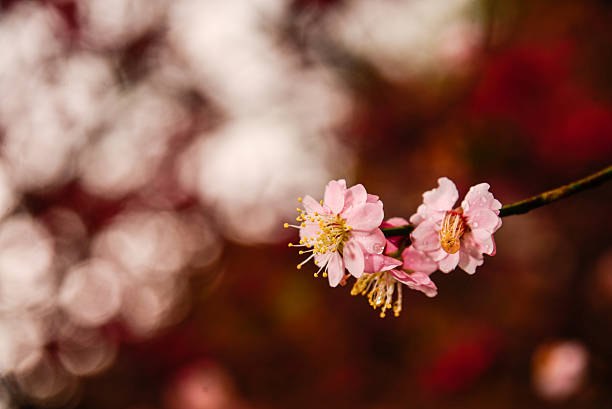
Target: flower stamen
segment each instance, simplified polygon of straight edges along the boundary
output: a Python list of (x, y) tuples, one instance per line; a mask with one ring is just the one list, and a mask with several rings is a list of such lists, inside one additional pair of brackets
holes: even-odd
[(449, 254), (453, 254), (458, 252), (460, 248), (460, 240), (465, 231), (467, 226), (466, 221), (462, 213), (462, 209), (460, 208), (456, 210), (447, 211), (442, 223), (439, 235), (442, 249)]
[[(366, 296), (370, 305), (375, 309), (381, 307), (380, 317), (384, 318), (388, 309), (392, 309), (395, 317), (399, 316), (402, 309), (402, 284), (393, 277), (391, 273), (387, 271), (362, 275), (356, 282), (351, 290), (351, 295), (355, 295), (360, 294)], [(394, 294), (398, 294), (394, 302)], [(397, 292), (394, 291), (397, 286)]]
[[(284, 223), (284, 228), (296, 228), (301, 230), (314, 225), (319, 228), (312, 235), (303, 237), (298, 244), (289, 243), (289, 247), (305, 247), (309, 250), (300, 250), (299, 254), (311, 253), (307, 259), (297, 265), (297, 269), (301, 269), (302, 265), (309, 261), (316, 255), (322, 255), (335, 252), (342, 253), (343, 247), (353, 229), (345, 223), (347, 221), (338, 215), (328, 214), (321, 214), (318, 212), (309, 213), (305, 210), (298, 208), (299, 215), (296, 219), (301, 224), (297, 225), (288, 223)], [(320, 272), (324, 267), (323, 277), (327, 277), (327, 266), (322, 266), (313, 276), (318, 277)], [(298, 201), (302, 201), (299, 197)]]

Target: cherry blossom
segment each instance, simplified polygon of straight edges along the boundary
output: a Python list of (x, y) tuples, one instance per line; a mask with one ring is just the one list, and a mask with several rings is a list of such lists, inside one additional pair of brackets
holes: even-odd
[[(370, 304), (374, 309), (381, 307), (380, 317), (384, 317), (387, 309), (392, 309), (395, 316), (399, 316), (402, 309), (402, 284), (414, 290), (420, 291), (429, 297), (437, 296), (437, 288), (429, 276), (433, 272), (437, 269), (437, 264), (424, 253), (411, 246), (402, 251), (401, 260), (385, 255), (379, 254), (367, 255), (365, 259), (365, 274), (358, 279), (351, 291), (352, 295), (362, 294), (367, 297)], [(385, 254), (393, 254), (399, 251), (400, 241), (388, 237), (386, 245)], [(382, 223), (382, 227), (398, 227), (409, 224), (404, 218), (394, 217)]]
[(285, 227), (294, 227), (300, 230), (300, 244), (289, 244), (290, 247), (303, 247), (308, 250), (300, 250), (300, 254), (310, 253), (309, 257), (297, 266), (298, 269), (312, 258), (320, 269), (314, 274), (316, 278), (322, 270), (323, 276), (328, 277), (330, 286), (335, 287), (343, 280), (345, 268), (357, 279), (364, 273), (366, 255), (379, 254), (384, 250), (385, 238), (379, 227), (384, 217), (383, 205), (377, 196), (368, 194), (363, 185), (359, 184), (347, 189), (345, 180), (331, 180), (326, 187), (323, 200), (318, 202), (309, 196), (299, 199), (304, 206), (304, 210), (297, 208), (300, 213), (296, 220), (301, 224), (292, 226), (285, 222)]
[(452, 209), (458, 198), (458, 192), (454, 183), (446, 177), (438, 178), (439, 186), (423, 194), (423, 203), (418, 207), (417, 213), (410, 217), (410, 222), (416, 226), (410, 237), (415, 249), (425, 252), (436, 263), (441, 271), (448, 273), (458, 266), (469, 274), (473, 274), (478, 266), (483, 265), (483, 254), (495, 255), (495, 243), (492, 234), (501, 227), (502, 223), (499, 213), (502, 204), (488, 191), (490, 185), (485, 183), (472, 186), (462, 202), (460, 207)]

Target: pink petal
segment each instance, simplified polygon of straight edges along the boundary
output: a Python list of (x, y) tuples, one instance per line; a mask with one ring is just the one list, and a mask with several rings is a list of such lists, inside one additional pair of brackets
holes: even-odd
[(478, 245), (483, 253), (490, 255), (494, 252), (495, 247), (494, 246), (492, 235), (491, 233), (483, 229), (475, 229), (465, 235), (471, 234), (475, 241)]
[(345, 189), (339, 181), (332, 180), (327, 184), (324, 195), (324, 203), (334, 214), (338, 214), (342, 211), (344, 204), (344, 193)]
[[(391, 238), (387, 238), (385, 247), (384, 254), (389, 255), (393, 254), (399, 250), (398, 246), (401, 241), (404, 237), (389, 237)], [(382, 224), (381, 227), (385, 227)]]
[(327, 253), (323, 254), (315, 254), (314, 257), (314, 263), (319, 267), (327, 265), (332, 255), (332, 253)]
[(416, 249), (423, 251), (432, 251), (440, 249), (441, 246), (439, 237), (439, 233), (437, 227), (433, 222), (425, 221), (418, 225), (412, 232), (410, 236), (413, 244)]
[(368, 195), (364, 186), (360, 184), (350, 187), (345, 193), (344, 208), (347, 209), (350, 207), (355, 207), (359, 205), (365, 204), (367, 199)]
[(497, 231), (502, 225), (502, 220), (500, 217), (497, 224), (493, 230), (493, 232)]
[(432, 251), (425, 252), (428, 257), (437, 263), (439, 261), (446, 257), (448, 253), (445, 251), (440, 247), (439, 249)]
[(299, 229), (299, 235), (300, 239), (311, 239), (311, 241), (316, 238), (317, 233), (321, 231), (321, 229), (318, 224), (318, 223), (311, 222), (307, 221), (309, 222), (305, 222), (305, 227), (303, 227)]
[(368, 193), (366, 202), (369, 203), (377, 203), (379, 200), (379, 196), (370, 194), (369, 195)]
[(417, 225), (423, 222), (426, 218), (426, 214), (427, 206), (423, 204), (422, 204), (417, 208), (417, 212), (410, 217), (410, 223)]
[(308, 195), (306, 195), (303, 199), (302, 203), (307, 213), (314, 214), (315, 212), (323, 214), (327, 213), (321, 205), (320, 203), (315, 200), (315, 199)]
[(375, 273), (390, 270), (399, 266), (403, 264), (401, 261), (391, 257), (386, 256), (379, 254), (365, 254), (365, 267), (364, 271), (367, 273)]
[(445, 258), (439, 261), (438, 264), (440, 271), (445, 272), (443, 273), (448, 273), (453, 270), (457, 267), (459, 261), (460, 253), (458, 252), (453, 254), (448, 254)]
[(345, 265), (350, 274), (357, 278), (361, 277), (364, 271), (364, 255), (360, 246), (353, 240), (349, 240), (345, 245), (343, 249), (343, 254), (342, 254)]
[(484, 229), (491, 233), (494, 232), (500, 218), (491, 210), (484, 208), (472, 208), (464, 213), (468, 220), (468, 224), (471, 229)]
[(347, 224), (355, 230), (370, 231), (380, 226), (381, 223), (384, 217), (384, 212), (382, 206), (377, 204), (367, 203), (356, 207), (346, 215)]
[(416, 213), (411, 216), (409, 220), (413, 225), (417, 225), (427, 220), (428, 221), (442, 224), (441, 223), (446, 214), (446, 210), (441, 210), (443, 211), (433, 209), (422, 203), (418, 208)]
[(452, 209), (458, 198), (458, 192), (454, 183), (450, 179), (443, 177), (438, 179), (438, 187), (424, 193), (423, 196), (423, 203), (434, 210), (442, 211), (441, 210), (447, 211)]
[(477, 267), (484, 263), (481, 255), (480, 258), (474, 257), (467, 251), (460, 249), (459, 253), (460, 255), (458, 266), (468, 274), (474, 274)]
[(342, 258), (338, 252), (334, 252), (331, 256), (327, 265), (327, 271), (328, 275), (329, 283), (331, 287), (335, 287), (339, 284), (342, 279), (344, 275), (344, 267)]
[(399, 281), (406, 285), (411, 289), (423, 292), (427, 297), (433, 297), (437, 295), (437, 288), (434, 282), (430, 278), (426, 273), (416, 272), (409, 274), (403, 271), (397, 270), (391, 270), (392, 275)]
[(393, 217), (383, 222), (382, 221), (381, 227), (399, 227), (404, 226), (409, 224), (409, 222), (405, 219), (401, 217)]
[(466, 252), (472, 257), (478, 259), (482, 259), (482, 251), (480, 245), (474, 238), (473, 234), (470, 232), (465, 234), (461, 239), (461, 243), (460, 252)]
[(493, 194), (488, 191), (489, 187), (490, 187), (488, 183), (482, 183), (471, 187), (462, 202), (462, 207), (465, 212), (478, 209), (488, 209), (492, 211), (496, 214), (498, 214), (502, 204), (494, 198)]
[(414, 248), (414, 246), (410, 246), (402, 252), (403, 264), (403, 268), (407, 270), (411, 270), (417, 272), (430, 273), (434, 272), (437, 268), (437, 263), (432, 260), (424, 253)]
[[(387, 238), (386, 247), (384, 253), (387, 254), (392, 254), (399, 250), (398, 245), (404, 238), (399, 236), (397, 237), (393, 237)], [(406, 219), (399, 217), (394, 217), (382, 222), (380, 228), (394, 227), (398, 227), (407, 225), (410, 223)]]
[(373, 231), (367, 232), (356, 231), (352, 231), (350, 240), (356, 240), (362, 248), (366, 253), (379, 254), (383, 252), (385, 246), (386, 240), (385, 236), (380, 229), (374, 229)]

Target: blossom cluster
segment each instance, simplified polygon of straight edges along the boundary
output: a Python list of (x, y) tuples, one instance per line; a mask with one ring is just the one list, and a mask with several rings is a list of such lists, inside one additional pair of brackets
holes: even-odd
[[(364, 186), (360, 184), (347, 188), (345, 180), (332, 180), (326, 186), (323, 200), (318, 202), (310, 196), (298, 199), (304, 208), (298, 208), (297, 224), (284, 223), (286, 228), (291, 227), (299, 229), (299, 243), (289, 243), (289, 247), (300, 247), (299, 253), (308, 257), (296, 266), (299, 270), (308, 261), (313, 260), (318, 269), (313, 275), (327, 277), (331, 286), (345, 285), (351, 276), (356, 279), (350, 294), (364, 294), (373, 308), (381, 307), (380, 317), (384, 317), (387, 310), (392, 310), (396, 317), (400, 314), (402, 307), (402, 285), (422, 292), (429, 297), (437, 296), (437, 287), (430, 277), (437, 269), (447, 274), (458, 267), (470, 274), (474, 274), (477, 267), (484, 263), (484, 254), (492, 256), (495, 252), (494, 234), (502, 225), (499, 215), (501, 204), (489, 191), (489, 186), (486, 182), (471, 187), (459, 207), (454, 207), (459, 197), (455, 184), (447, 177), (438, 178), (438, 187), (424, 193), (423, 202), (409, 220), (399, 217), (393, 217), (384, 221), (383, 203), (377, 195), (368, 194)], [(410, 231), (409, 237), (404, 236)]]

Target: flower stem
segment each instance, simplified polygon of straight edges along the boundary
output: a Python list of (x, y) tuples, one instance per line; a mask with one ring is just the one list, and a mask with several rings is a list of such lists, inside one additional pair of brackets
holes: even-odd
[(414, 226), (410, 224), (407, 225), (399, 227), (395, 227), (383, 228), (381, 229), (386, 237), (407, 236), (414, 230)]
[(549, 204), (553, 202), (582, 191), (596, 186), (612, 178), (612, 165), (602, 170), (584, 178), (545, 192), (527, 199), (507, 205), (503, 206), (500, 212), (499, 216), (504, 217), (517, 214), (522, 214), (539, 207)]
[[(518, 202), (503, 206), (500, 211), (500, 217), (526, 213), (531, 210), (551, 203), (579, 192), (596, 186), (608, 180), (612, 179), (612, 165), (607, 168), (581, 179)], [(408, 236), (414, 228), (413, 224), (404, 226), (381, 229), (386, 237), (401, 236)]]

